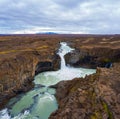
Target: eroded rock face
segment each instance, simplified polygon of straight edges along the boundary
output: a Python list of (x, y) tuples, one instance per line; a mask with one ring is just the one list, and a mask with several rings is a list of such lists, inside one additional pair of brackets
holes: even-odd
[(49, 71), (58, 70), (60, 67), (60, 59), (55, 53), (54, 58), (54, 59), (50, 61), (46, 61), (38, 62), (37, 66), (36, 64), (35, 75), (36, 75), (42, 72)]
[(66, 59), (66, 63), (72, 66), (77, 67), (85, 67), (90, 68), (103, 67), (107, 67), (109, 68), (111, 63), (118, 62), (120, 61), (120, 49), (116, 49), (104, 48), (100, 47), (102, 48), (98, 47), (100, 48), (91, 48), (87, 50), (87, 49), (80, 48), (78, 51), (78, 49), (72, 52), (73, 53), (66, 54), (65, 59)]
[[(18, 56), (17, 55), (15, 59), (8, 60), (3, 63), (1, 63), (0, 72), (1, 70), (0, 74), (1, 78), (0, 79), (0, 101), (1, 107), (2, 107), (4, 100), (9, 99), (11, 97), (26, 91), (30, 90), (34, 85), (32, 82), (34, 79), (35, 74), (36, 72), (39, 73), (44, 71), (53, 70), (57, 70), (55, 69), (59, 68), (59, 64), (56, 63), (52, 58), (48, 60), (47, 59), (45, 60), (39, 59), (39, 57), (32, 52), (23, 52), (25, 53)], [(55, 63), (53, 66), (54, 61)]]
[(120, 96), (120, 63), (118, 63), (113, 65), (113, 67), (108, 69), (106, 68), (99, 68), (97, 69), (97, 73), (89, 76), (86, 76), (83, 80), (83, 78), (74, 79), (70, 81), (63, 81), (52, 87), (55, 87), (57, 91), (56, 95), (59, 105), (59, 106), (58, 110), (51, 114), (50, 119), (62, 119), (60, 118), (69, 119), (119, 119), (120, 117), (120, 100), (119, 102)]

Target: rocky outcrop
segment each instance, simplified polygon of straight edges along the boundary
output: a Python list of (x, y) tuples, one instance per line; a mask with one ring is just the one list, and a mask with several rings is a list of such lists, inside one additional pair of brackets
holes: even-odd
[[(59, 64), (60, 59), (59, 58), (55, 53), (57, 50), (57, 45), (56, 41), (53, 43), (48, 42), (48, 39), (46, 42), (46, 38), (39, 40), (39, 37), (36, 36), (31, 38), (31, 36), (5, 36), (1, 38), (0, 39), (0, 108), (3, 108), (4, 104), (12, 97), (16, 95), (24, 92), (29, 90), (34, 87), (34, 84), (31, 82), (34, 80), (34, 76), (38, 73), (45, 71), (52, 70), (57, 70), (60, 66), (60, 62)], [(52, 43), (53, 45), (53, 47), (49, 47), (51, 46)]]
[[(17, 58), (6, 60), (3, 61), (5, 62), (1, 62), (0, 67), (0, 77), (1, 75), (0, 82), (0, 100), (1, 108), (4, 100), (6, 103), (6, 99), (10, 99), (9, 98), (16, 95), (17, 94), (27, 91), (33, 87), (35, 85), (32, 82), (34, 78), (35, 74), (35, 71), (39, 71), (37, 70), (40, 69), (39, 72), (50, 70), (54, 70), (60, 67), (54, 67), (56, 66), (52, 64), (55, 62), (54, 59), (49, 59), (49, 61), (40, 59), (34, 52), (24, 52), (24, 54), (20, 54), (15, 57)], [(48, 65), (49, 64), (51, 65)]]
[(67, 62), (67, 64), (68, 64), (75, 67), (83, 67), (92, 68), (101, 67), (105, 67), (109, 68), (112, 64), (112, 63), (116, 62), (120, 62), (120, 50), (119, 48), (117, 49), (106, 48), (98, 47), (96, 48), (91, 48), (87, 50), (88, 49), (81, 48), (74, 51), (73, 52), (66, 55), (65, 58)]
[(118, 64), (114, 64), (112, 68), (106, 69), (108, 68), (97, 68), (97, 70), (96, 74), (91, 75), (84, 78), (82, 78), (74, 79), (70, 81), (62, 81), (56, 85), (51, 87), (53, 87), (56, 88), (57, 92), (56, 91), (56, 95), (59, 105), (59, 106), (58, 110), (51, 114), (50, 119), (62, 119), (60, 118), (69, 119), (119, 119), (120, 117), (120, 63), (116, 63)]
[(35, 72), (35, 76), (36, 75), (42, 72), (47, 71), (51, 71), (55, 70), (60, 69), (60, 58), (56, 55), (54, 55), (54, 60), (52, 61), (46, 61), (38, 62), (36, 66)]

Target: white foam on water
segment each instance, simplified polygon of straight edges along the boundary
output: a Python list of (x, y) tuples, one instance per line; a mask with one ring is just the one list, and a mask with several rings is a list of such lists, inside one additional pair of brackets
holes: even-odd
[(8, 112), (8, 109), (4, 108), (6, 109), (1, 110), (0, 113), (0, 119), (11, 119), (11, 118)]
[(40, 99), (44, 101), (45, 99), (47, 100), (51, 99), (49, 100), (54, 101), (55, 97), (52, 95), (46, 92), (45, 92), (44, 96), (40, 97), (42, 98)]
[(30, 114), (29, 110), (25, 110), (24, 113), (17, 114), (19, 115), (12, 118), (10, 119), (24, 119), (28, 117), (29, 114), (30, 116)]
[(54, 71), (41, 73), (36, 76), (35, 79), (35, 84), (41, 84), (47, 86), (53, 85), (63, 80), (71, 80), (75, 78), (84, 77), (87, 75), (92, 74), (96, 72), (94, 69), (77, 68), (70, 67), (66, 67), (62, 69), (61, 69), (58, 71)]
[(24, 113), (21, 113), (16, 116), (12, 118), (9, 114), (8, 109), (4, 109), (0, 111), (0, 119), (24, 119), (29, 115), (29, 111), (27, 110), (24, 111)]

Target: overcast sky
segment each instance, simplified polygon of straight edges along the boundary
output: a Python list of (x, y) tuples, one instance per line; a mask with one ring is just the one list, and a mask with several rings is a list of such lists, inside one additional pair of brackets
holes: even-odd
[(49, 32), (68, 33), (88, 33), (95, 34), (93, 33), (112, 34), (116, 34), (120, 33), (120, 0), (0, 0), (0, 34), (5, 33), (29, 33), (44, 32), (51, 31)]

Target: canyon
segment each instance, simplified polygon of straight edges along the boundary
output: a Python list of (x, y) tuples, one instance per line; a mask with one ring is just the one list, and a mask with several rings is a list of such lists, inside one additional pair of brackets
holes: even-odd
[[(60, 46), (60, 42), (67, 42), (69, 46), (77, 49), (71, 53), (68, 53), (65, 58), (67, 64), (76, 67), (97, 68), (97, 73), (84, 78), (74, 79), (70, 81), (62, 81), (58, 84), (51, 86), (56, 88), (56, 95), (58, 102), (59, 106), (57, 111), (51, 114), (50, 119), (62, 119), (60, 118), (68, 119), (81, 119), (86, 118), (97, 119), (101, 118), (108, 119), (108, 118), (113, 119), (111, 118), (119, 119), (120, 117), (120, 66), (120, 35), (8, 35), (6, 36), (0, 36), (0, 108), (2, 109), (11, 97), (13, 97), (19, 94), (27, 91), (33, 88), (34, 86), (33, 80), (35, 75), (42, 72), (47, 71), (57, 71), (60, 67), (60, 57), (56, 54)], [(60, 92), (64, 92), (61, 94)]]

